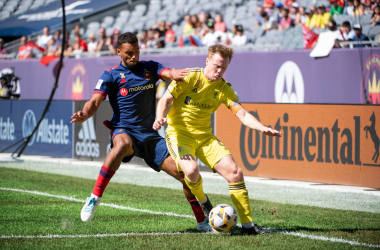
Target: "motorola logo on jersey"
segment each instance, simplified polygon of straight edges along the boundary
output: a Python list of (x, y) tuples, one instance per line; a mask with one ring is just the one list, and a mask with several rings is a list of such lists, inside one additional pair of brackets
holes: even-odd
[(122, 96), (126, 96), (128, 94), (128, 90), (126, 88), (122, 88), (120, 89), (120, 93)]
[[(29, 109), (29, 110), (26, 111), (23, 118), (22, 127), (22, 133), (25, 140), (30, 134), (31, 134), (35, 127), (37, 123), (36, 124), (36, 119), (33, 111)], [(28, 146), (30, 146), (34, 143), (35, 137), (35, 133), (32, 138), (30, 140), (28, 144)]]
[(3, 120), (3, 117), (0, 117), (0, 140), (5, 141), (14, 141), (16, 138), (14, 134), (15, 132), (15, 127), (14, 123), (10, 121), (10, 118), (8, 117)]
[(283, 63), (279, 70), (277, 74), (275, 85), (275, 103), (304, 103), (304, 94), (305, 96), (304, 87), (304, 83), (301, 71), (297, 65), (297, 64), (291, 61), (286, 61), (288, 62)]
[(95, 157), (99, 157), (99, 143), (95, 142), (97, 140), (95, 130), (93, 118), (92, 117), (82, 123), (82, 129), (78, 132), (78, 137), (80, 141), (76, 142), (75, 149), (76, 155), (80, 156)]
[(129, 92), (143, 91), (145, 90), (154, 88), (154, 84), (147, 84), (149, 85), (144, 85), (135, 87), (129, 88)]

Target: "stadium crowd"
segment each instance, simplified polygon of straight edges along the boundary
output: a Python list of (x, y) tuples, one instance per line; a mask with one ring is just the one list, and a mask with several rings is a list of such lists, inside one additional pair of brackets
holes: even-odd
[[(329, 30), (337, 34), (336, 48), (344, 46), (339, 46), (339, 41), (366, 41), (370, 39), (362, 31), (362, 26), (356, 22), (351, 26), (350, 21), (344, 21), (339, 28), (334, 19), (341, 15), (363, 18), (367, 15), (371, 27), (380, 31), (380, 0), (328, 0), (328, 5), (321, 4), (308, 6), (302, 6), (295, 0), (286, 0), (282, 3), (276, 3), (272, 0), (264, 0), (261, 5), (257, 7), (255, 18), (254, 26), (260, 27), (260, 36), (265, 36), (267, 32), (274, 30), (281, 31), (290, 29), (296, 25), (301, 24), (315, 32)], [(182, 22), (182, 34), (177, 34), (172, 28), (173, 22), (160, 21), (149, 28), (136, 32), (139, 40), (140, 49), (191, 46), (211, 46), (217, 44), (236, 46), (241, 46), (253, 41), (245, 35), (245, 32), (251, 32), (254, 27), (245, 27), (237, 22), (228, 29), (222, 15), (217, 13), (213, 16), (203, 10), (197, 15), (184, 14)], [(26, 59), (34, 57), (36, 52), (51, 56), (58, 56), (63, 46), (65, 56), (79, 56), (84, 52), (104, 52), (112, 55), (116, 55), (117, 39), (121, 32), (119, 29), (114, 29), (111, 35), (107, 36), (105, 28), (100, 27), (97, 34), (85, 34), (83, 26), (77, 25), (72, 30), (66, 34), (66, 40), (63, 44), (61, 31), (57, 30), (51, 33), (49, 27), (45, 27), (42, 34), (34, 41), (29, 41), (26, 36), (21, 37), (17, 58)], [(0, 37), (0, 54), (5, 55), (9, 53), (4, 45), (3, 41)], [(375, 41), (380, 41), (378, 35)], [(368, 46), (363, 44), (353, 46)]]

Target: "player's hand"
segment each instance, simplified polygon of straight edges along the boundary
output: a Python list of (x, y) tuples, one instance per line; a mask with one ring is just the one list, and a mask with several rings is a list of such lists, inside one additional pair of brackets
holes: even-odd
[(167, 119), (165, 118), (159, 118), (161, 119), (156, 119), (153, 125), (153, 129), (156, 130), (158, 130), (167, 123)]
[(263, 128), (262, 133), (264, 133), (266, 135), (270, 136), (274, 136), (281, 137), (282, 133), (283, 132), (280, 132), (269, 127), (264, 127), (264, 130)]
[(187, 76), (189, 73), (190, 72), (189, 69), (185, 69), (177, 70), (174, 68), (172, 68), (169, 73), (171, 79), (176, 81), (180, 81), (181, 82), (183, 78)]
[(69, 122), (72, 123), (76, 122), (83, 123), (85, 121), (89, 118), (87, 113), (86, 113), (82, 111), (77, 111), (79, 112), (74, 113), (72, 117), (71, 115), (72, 120)]

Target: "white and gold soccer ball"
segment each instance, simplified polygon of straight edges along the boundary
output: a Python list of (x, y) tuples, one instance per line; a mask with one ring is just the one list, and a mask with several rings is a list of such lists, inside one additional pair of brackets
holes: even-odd
[(224, 204), (220, 204), (216, 206), (210, 211), (209, 218), (209, 222), (212, 228), (216, 231), (221, 233), (225, 232), (229, 232), (236, 224), (238, 217), (238, 216), (235, 210), (231, 206)]

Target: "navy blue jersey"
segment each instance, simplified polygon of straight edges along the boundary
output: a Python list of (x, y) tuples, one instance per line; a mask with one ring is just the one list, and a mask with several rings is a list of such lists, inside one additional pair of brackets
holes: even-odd
[(155, 119), (155, 111), (156, 93), (155, 84), (161, 77), (162, 72), (166, 69), (162, 64), (154, 61), (140, 61), (136, 67), (131, 70), (120, 63), (119, 65), (106, 70), (100, 78), (94, 90), (94, 94), (101, 94), (105, 98), (109, 95), (109, 100), (114, 113), (111, 121), (113, 128), (124, 128), (141, 129), (144, 131), (148, 131), (152, 130), (153, 123)]

